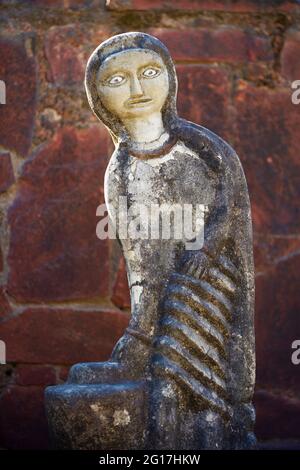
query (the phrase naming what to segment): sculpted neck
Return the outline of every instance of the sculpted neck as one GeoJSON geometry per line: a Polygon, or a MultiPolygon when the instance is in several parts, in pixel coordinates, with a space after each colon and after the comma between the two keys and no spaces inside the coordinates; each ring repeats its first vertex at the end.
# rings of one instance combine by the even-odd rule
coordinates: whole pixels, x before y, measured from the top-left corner
{"type": "Polygon", "coordinates": [[[124,124],[130,135],[131,139],[135,142],[144,143],[151,142],[158,139],[163,134],[164,130],[163,122],[161,113],[159,112],[143,118],[139,116],[138,118],[132,118],[124,120],[124,124]]]}

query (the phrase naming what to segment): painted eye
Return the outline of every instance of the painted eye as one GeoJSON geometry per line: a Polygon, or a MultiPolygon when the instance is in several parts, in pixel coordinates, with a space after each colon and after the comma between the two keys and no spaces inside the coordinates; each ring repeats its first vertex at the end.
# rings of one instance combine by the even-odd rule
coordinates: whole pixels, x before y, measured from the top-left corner
{"type": "Polygon", "coordinates": [[[152,67],[149,67],[143,71],[142,75],[147,78],[154,78],[156,76],[160,73],[160,70],[152,67]]]}
{"type": "Polygon", "coordinates": [[[125,78],[124,76],[120,75],[115,75],[108,79],[107,83],[112,86],[117,86],[124,82],[125,78]]]}

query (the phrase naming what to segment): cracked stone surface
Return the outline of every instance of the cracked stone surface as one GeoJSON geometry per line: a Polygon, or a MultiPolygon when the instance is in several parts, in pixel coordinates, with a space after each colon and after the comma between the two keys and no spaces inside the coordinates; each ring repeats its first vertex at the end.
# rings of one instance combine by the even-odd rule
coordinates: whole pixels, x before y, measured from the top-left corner
{"type": "MultiPolygon", "coordinates": [[[[131,317],[128,328],[116,345],[109,362],[79,363],[72,367],[66,385],[48,388],[46,392],[46,407],[53,444],[58,448],[85,449],[243,449],[256,445],[253,430],[255,415],[252,401],[255,373],[254,334],[253,322],[254,278],[251,212],[246,181],[238,156],[228,144],[209,130],[178,117],[176,109],[176,74],[172,60],[165,46],[154,37],[143,33],[126,33],[111,38],[96,49],[87,63],[86,88],[91,109],[110,131],[116,146],[107,168],[105,178],[105,199],[112,222],[117,225],[117,215],[123,208],[120,197],[126,197],[129,208],[141,203],[148,209],[151,204],[166,205],[196,204],[205,207],[204,224],[204,245],[200,248],[187,250],[188,237],[166,239],[129,236],[119,236],[126,263],[131,299],[131,317]],[[165,88],[167,92],[159,107],[165,88]]],[[[141,217],[138,232],[143,233],[145,220],[141,217]]]]}

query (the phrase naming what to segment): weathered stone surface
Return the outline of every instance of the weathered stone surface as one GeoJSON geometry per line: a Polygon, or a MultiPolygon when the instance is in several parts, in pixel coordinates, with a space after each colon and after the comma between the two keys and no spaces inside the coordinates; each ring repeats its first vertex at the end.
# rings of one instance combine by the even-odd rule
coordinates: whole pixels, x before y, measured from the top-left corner
{"type": "Polygon", "coordinates": [[[59,367],[59,374],[58,376],[59,382],[65,382],[67,380],[69,371],[69,367],[64,366],[60,366],[62,367],[59,367]]]}
{"type": "Polygon", "coordinates": [[[0,271],[3,271],[3,256],[1,246],[0,249],[0,271]]]}
{"type": "Polygon", "coordinates": [[[80,30],[73,25],[66,25],[64,26],[52,26],[48,31],[45,42],[45,52],[50,68],[50,74],[49,79],[58,85],[83,85],[85,65],[84,54],[81,47],[84,35],[80,34],[80,30]]]}
{"type": "Polygon", "coordinates": [[[15,376],[16,384],[24,386],[38,385],[42,385],[44,386],[49,385],[53,385],[57,383],[57,371],[53,366],[45,365],[19,364],[16,368],[15,372],[15,376]]]}
{"type": "Polygon", "coordinates": [[[11,385],[0,395],[0,447],[6,449],[47,449],[49,445],[46,419],[43,401],[44,387],[27,387],[15,385],[11,385]]]}
{"type": "Polygon", "coordinates": [[[14,182],[15,181],[13,169],[10,154],[7,152],[2,152],[4,153],[0,153],[0,193],[6,191],[14,182]]]}
{"type": "MultiPolygon", "coordinates": [[[[253,30],[253,26],[259,37],[269,32],[272,37],[274,49],[278,55],[283,45],[281,60],[281,70],[283,74],[280,78],[279,57],[276,56],[275,68],[271,61],[243,63],[241,67],[237,63],[225,64],[224,68],[228,70],[234,88],[237,77],[242,76],[246,81],[256,83],[260,88],[264,82],[268,84],[270,93],[268,99],[273,100],[273,96],[282,89],[282,77],[292,80],[286,76],[291,69],[295,70],[299,64],[298,55],[288,54],[295,30],[286,30],[286,26],[290,24],[297,29],[297,15],[277,15],[288,2],[281,2],[274,14],[264,13],[273,3],[265,0],[265,11],[260,1],[246,2],[242,0],[237,2],[221,1],[201,2],[201,8],[198,1],[192,2],[178,0],[169,4],[170,11],[153,12],[152,5],[158,8],[164,7],[165,2],[153,2],[139,1],[139,5],[144,4],[147,10],[136,13],[124,13],[116,14],[105,10],[105,0],[94,0],[94,11],[87,11],[93,4],[88,0],[37,0],[29,2],[10,0],[2,0],[5,6],[1,9],[3,30],[13,35],[18,31],[36,31],[38,38],[36,45],[36,52],[38,56],[39,84],[37,122],[34,135],[34,145],[47,142],[56,126],[62,126],[64,121],[80,127],[93,120],[87,104],[81,96],[80,84],[73,86],[66,85],[56,86],[54,82],[48,83],[45,74],[51,72],[50,66],[45,56],[45,40],[50,27],[54,24],[58,25],[71,24],[78,30],[78,36],[83,35],[83,47],[89,54],[93,47],[103,40],[99,35],[107,28],[106,38],[116,31],[148,27],[155,24],[167,31],[177,28],[193,32],[199,28],[211,28],[217,30],[223,26],[253,30]],[[225,8],[256,10],[260,15],[226,14],[220,14],[225,8]],[[58,121],[45,111],[49,107],[55,110],[62,119],[58,121]],[[47,128],[38,129],[40,120],[47,128]],[[184,9],[190,6],[191,10],[186,15],[184,9]],[[210,13],[203,13],[204,5],[210,13]],[[75,9],[83,8],[82,12],[75,12],[75,9]],[[288,65],[288,57],[294,61],[288,65]],[[177,7],[177,12],[170,10],[177,7]]],[[[273,265],[273,261],[282,256],[290,256],[300,248],[293,236],[298,237],[297,233],[290,231],[283,235],[275,234],[273,238],[269,232],[264,232],[255,246],[255,264],[258,274],[273,265]]],[[[252,174],[254,179],[257,165],[256,148],[249,145],[249,151],[244,157],[247,161],[247,178],[252,174]]],[[[265,430],[271,424],[267,417],[271,411],[270,407],[258,407],[258,419],[260,428],[266,422],[265,430]],[[265,410],[261,421],[259,415],[265,410]]],[[[268,127],[268,122],[274,122],[274,115],[281,115],[282,108],[279,102],[279,106],[270,108],[270,113],[266,112],[263,125],[268,127]]],[[[1,244],[4,252],[0,254],[0,270],[2,270],[1,255],[6,256],[5,230],[1,230],[1,244]]],[[[261,185],[261,191],[269,193],[268,171],[261,185]]],[[[236,147],[236,134],[233,126],[227,139],[236,147]]],[[[282,158],[285,162],[287,168],[294,165],[289,155],[282,153],[282,158]]],[[[280,425],[272,422],[272,430],[275,439],[281,430],[280,425]]],[[[197,109],[200,105],[196,95],[191,105],[197,109]]],[[[275,379],[277,373],[282,374],[274,362],[273,367],[275,379]]],[[[283,397],[290,392],[282,389],[277,392],[283,397]]],[[[247,136],[251,144],[255,140],[250,132],[247,136]]],[[[294,211],[295,198],[290,201],[291,211],[294,211]]],[[[232,117],[237,120],[238,116],[231,107],[232,117]]],[[[280,199],[276,192],[276,205],[280,204],[280,199]]],[[[259,214],[259,200],[254,210],[259,214]]],[[[81,52],[82,47],[76,45],[75,50],[81,52]]],[[[223,64],[216,63],[217,68],[223,69],[223,64]]],[[[300,106],[295,106],[295,110],[299,115],[300,106]]],[[[286,82],[287,90],[290,94],[290,84],[286,82]]],[[[271,174],[282,168],[276,166],[271,174]]],[[[270,300],[269,310],[273,310],[273,304],[270,300]]],[[[14,131],[16,136],[19,132],[16,125],[14,131]]],[[[103,299],[99,299],[98,303],[100,309],[103,299]]],[[[62,41],[68,42],[67,37],[62,37],[62,41]]],[[[0,127],[6,122],[1,118],[0,127]]],[[[275,447],[281,443],[273,441],[275,447]]],[[[299,139],[296,129],[294,136],[299,139]]],[[[10,268],[5,259],[6,269],[10,268]]],[[[268,211],[272,217],[270,204],[268,211]]],[[[300,217],[295,212],[295,220],[300,217]]],[[[5,273],[0,280],[5,281],[5,273]]],[[[82,305],[89,303],[88,298],[82,305]]],[[[218,106],[214,112],[218,115],[218,106]]],[[[259,362],[263,361],[263,357],[259,357],[259,362]]],[[[251,200],[256,195],[251,193],[251,200]]],[[[67,372],[63,374],[65,381],[67,372]]],[[[290,121],[295,121],[296,115],[290,121]]],[[[272,216],[276,215],[275,208],[272,216]]],[[[211,117],[211,121],[218,120],[211,117]]],[[[286,122],[285,116],[281,119],[286,122]]],[[[264,230],[263,224],[259,227],[264,230]]],[[[263,336],[267,338],[268,332],[263,336]]],[[[5,214],[1,213],[0,218],[5,214]]]]}
{"type": "Polygon", "coordinates": [[[290,30],[286,36],[283,48],[281,54],[281,65],[282,75],[286,78],[291,81],[300,80],[300,65],[299,61],[300,51],[300,30],[290,30]]]}
{"type": "Polygon", "coordinates": [[[291,103],[291,93],[289,89],[282,89],[277,91],[262,87],[257,88],[244,82],[240,82],[235,96],[235,104],[237,116],[236,136],[237,140],[236,146],[244,167],[251,197],[254,227],[259,233],[270,233],[279,235],[300,233],[300,221],[299,212],[300,182],[299,159],[300,117],[299,108],[291,103]]]}
{"type": "MultiPolygon", "coordinates": [[[[256,297],[256,338],[257,360],[257,391],[255,395],[255,403],[257,420],[256,431],[258,439],[300,438],[297,424],[299,420],[299,405],[293,396],[297,397],[299,386],[299,366],[292,364],[291,359],[292,351],[291,342],[300,338],[297,316],[298,302],[299,296],[297,292],[299,264],[300,242],[299,237],[295,236],[280,237],[265,234],[255,235],[256,297]]],[[[274,444],[274,449],[279,445],[274,444]]]]}
{"type": "MultiPolygon", "coordinates": [[[[300,403],[297,392],[296,397],[290,396],[288,391],[286,396],[278,392],[270,392],[263,390],[259,390],[254,394],[254,399],[257,412],[257,420],[256,427],[257,437],[262,440],[281,439],[299,439],[300,437],[299,425],[300,413],[300,403]]],[[[279,448],[275,444],[274,449],[279,448]]]]}
{"type": "Polygon", "coordinates": [[[0,69],[0,76],[6,85],[6,104],[0,106],[0,118],[1,122],[0,133],[0,145],[16,152],[23,156],[26,156],[30,148],[35,115],[37,82],[36,65],[33,50],[33,41],[32,36],[25,35],[14,38],[8,38],[2,37],[0,40],[0,54],[1,58],[0,69]]]}
{"type": "Polygon", "coordinates": [[[230,125],[230,114],[229,103],[230,83],[227,71],[219,67],[184,65],[180,65],[176,67],[178,75],[179,86],[178,95],[178,110],[181,116],[186,119],[202,125],[225,138],[228,132],[230,125]]]}
{"type": "Polygon", "coordinates": [[[200,6],[198,0],[176,0],[176,2],[169,0],[159,1],[161,0],[108,0],[108,9],[121,11],[125,10],[137,10],[144,11],[150,9],[177,10],[196,10],[194,11],[204,10],[238,12],[242,13],[260,11],[270,11],[274,10],[285,11],[299,11],[299,6],[297,0],[268,0],[268,2],[261,0],[247,0],[237,1],[233,0],[224,2],[219,0],[206,0],[202,1],[200,6]]]}
{"type": "MultiPolygon", "coordinates": [[[[238,157],[223,140],[203,127],[179,118],[176,111],[176,72],[168,51],[156,38],[142,33],[127,33],[111,38],[94,51],[88,63],[86,78],[86,89],[90,106],[98,118],[107,125],[117,145],[105,174],[105,196],[108,211],[116,228],[126,262],[132,309],[129,325],[115,347],[108,362],[78,363],[72,367],[66,385],[46,389],[46,405],[52,437],[55,447],[75,449],[149,448],[156,449],[235,449],[252,447],[256,441],[253,433],[254,413],[252,402],[255,372],[253,317],[254,285],[251,218],[247,187],[238,157]],[[126,204],[148,210],[158,205],[163,212],[161,221],[170,223],[169,207],[200,204],[205,205],[208,214],[205,220],[204,241],[192,249],[188,244],[189,235],[182,232],[175,237],[160,233],[156,237],[144,231],[149,222],[144,213],[136,222],[136,232],[132,234],[132,219],[127,219],[128,235],[124,235],[119,218],[122,202],[119,198],[127,196],[126,204]],[[126,427],[126,442],[121,427],[126,427]]],[[[225,72],[212,68],[211,73],[216,96],[223,97],[225,72]]],[[[207,66],[196,77],[198,82],[209,74],[207,66]]],[[[226,109],[219,122],[225,121],[226,109]]],[[[199,228],[193,237],[200,237],[199,228]]]]}
{"type": "Polygon", "coordinates": [[[55,130],[60,125],[62,118],[62,117],[55,109],[49,108],[45,108],[42,112],[40,117],[42,126],[48,129],[55,130]]]}
{"type": "Polygon", "coordinates": [[[7,364],[1,364],[0,371],[0,385],[1,393],[5,388],[14,383],[14,365],[6,363],[7,364]]]}
{"type": "Polygon", "coordinates": [[[49,413],[52,417],[53,426],[51,430],[52,439],[60,449],[88,450],[119,449],[126,450],[130,449],[145,448],[146,435],[141,428],[141,424],[147,420],[147,412],[143,404],[147,401],[147,387],[145,383],[129,382],[123,384],[107,385],[82,385],[77,388],[71,385],[66,385],[48,388],[46,392],[46,402],[50,408],[49,413]],[[91,438],[91,431],[96,428],[102,439],[91,438]]]}
{"type": "Polygon", "coordinates": [[[7,362],[54,364],[72,364],[81,360],[88,361],[100,361],[108,358],[117,339],[121,336],[128,323],[128,317],[126,313],[115,310],[80,310],[35,308],[26,310],[17,316],[10,319],[1,324],[1,339],[5,341],[7,346],[7,362]]]}
{"type": "MultiPolygon", "coordinates": [[[[81,9],[85,9],[89,7],[103,8],[103,2],[100,0],[30,0],[27,2],[32,4],[32,7],[35,6],[43,8],[59,8],[68,10],[70,9],[74,10],[81,9]]],[[[18,3],[24,3],[23,0],[17,0],[18,3]]]]}
{"type": "MultiPolygon", "coordinates": [[[[5,288],[2,286],[0,286],[0,321],[7,317],[11,312],[12,311],[9,303],[5,294],[5,288]]],[[[0,335],[0,339],[2,339],[1,336],[1,332],[0,335]]]]}
{"type": "Polygon", "coordinates": [[[125,263],[123,256],[120,261],[118,270],[113,288],[112,299],[113,303],[120,308],[130,308],[130,293],[129,289],[125,263]]]}
{"type": "MultiPolygon", "coordinates": [[[[299,237],[290,235],[281,237],[264,234],[255,234],[256,296],[256,338],[257,360],[257,391],[255,395],[255,402],[257,419],[256,430],[258,439],[300,438],[297,423],[299,419],[299,405],[293,397],[297,397],[299,388],[299,366],[292,364],[291,357],[294,350],[290,347],[293,341],[300,338],[300,331],[298,326],[297,313],[299,306],[297,289],[298,281],[300,242],[299,237]]],[[[278,445],[274,444],[274,449],[278,445]]]]}
{"type": "Polygon", "coordinates": [[[53,140],[39,149],[26,163],[19,181],[17,196],[9,211],[10,234],[8,293],[20,301],[46,301],[80,299],[89,299],[106,296],[108,292],[108,245],[106,240],[99,240],[96,235],[96,227],[98,220],[96,216],[96,209],[103,200],[103,183],[104,171],[107,160],[106,139],[103,129],[95,127],[83,130],[72,128],[65,128],[54,136],[53,140]]]}
{"type": "MultiPolygon", "coordinates": [[[[273,57],[271,45],[269,38],[257,35],[255,32],[246,31],[236,28],[230,28],[211,29],[206,29],[198,28],[194,30],[174,30],[156,29],[149,31],[154,35],[160,39],[168,48],[172,56],[175,61],[199,61],[213,63],[217,62],[232,63],[254,62],[261,61],[270,61],[273,57]]],[[[209,83],[209,76],[206,81],[209,83]]]]}
{"type": "Polygon", "coordinates": [[[262,234],[256,232],[254,235],[254,248],[256,275],[259,276],[270,269],[273,269],[279,259],[288,259],[297,253],[300,249],[300,237],[296,234],[290,234],[281,237],[275,235],[262,233],[262,234]]]}

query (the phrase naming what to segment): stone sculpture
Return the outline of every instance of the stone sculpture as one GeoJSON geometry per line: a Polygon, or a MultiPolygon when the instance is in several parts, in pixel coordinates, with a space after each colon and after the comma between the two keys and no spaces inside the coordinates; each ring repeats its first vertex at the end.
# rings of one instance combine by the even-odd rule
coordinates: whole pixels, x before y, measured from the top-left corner
{"type": "MultiPolygon", "coordinates": [[[[123,213],[119,202],[125,197],[129,208],[140,203],[149,208],[153,203],[168,210],[169,206],[200,205],[205,209],[203,246],[195,248],[195,240],[175,237],[167,239],[132,236],[123,237],[117,232],[126,261],[132,308],[129,326],[113,350],[110,361],[102,363],[85,363],[72,366],[66,385],[47,388],[46,405],[51,435],[55,446],[59,448],[85,449],[235,449],[252,447],[255,442],[253,427],[255,417],[252,401],[255,371],[253,315],[254,283],[251,215],[246,183],[239,159],[231,147],[209,130],[178,117],[176,109],[177,80],[174,65],[167,49],[159,40],[147,34],[135,32],[114,36],[100,45],[89,58],[86,74],[86,89],[90,107],[108,129],[116,146],[106,172],[105,183],[105,199],[113,226],[117,227],[117,214],[123,213]]],[[[144,229],[142,217],[137,231],[144,229]]]]}

